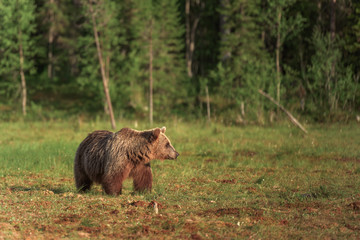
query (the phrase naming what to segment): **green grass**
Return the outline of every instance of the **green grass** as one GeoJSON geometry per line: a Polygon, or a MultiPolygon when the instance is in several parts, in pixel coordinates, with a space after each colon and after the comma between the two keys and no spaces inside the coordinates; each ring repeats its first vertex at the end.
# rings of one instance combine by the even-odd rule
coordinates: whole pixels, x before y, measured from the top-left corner
{"type": "MultiPolygon", "coordinates": [[[[105,195],[99,186],[95,186],[88,194],[78,194],[74,186],[73,175],[73,159],[78,146],[88,133],[96,129],[106,129],[109,124],[105,122],[82,123],[70,122],[28,122],[0,123],[0,238],[13,239],[28,237],[36,238],[120,238],[167,239],[171,238],[220,239],[263,238],[267,239],[328,238],[360,239],[360,125],[319,125],[307,126],[310,133],[306,136],[292,126],[285,125],[269,127],[227,127],[215,124],[209,125],[198,123],[176,123],[158,124],[167,126],[167,134],[180,155],[177,161],[153,161],[152,166],[154,177],[153,192],[140,194],[133,192],[131,180],[125,182],[122,196],[114,197],[105,195]],[[159,214],[155,213],[152,202],[158,202],[159,214]]],[[[134,128],[134,122],[123,122],[118,126],[134,128]]],[[[140,124],[136,129],[146,129],[146,124],[140,124]]]]}

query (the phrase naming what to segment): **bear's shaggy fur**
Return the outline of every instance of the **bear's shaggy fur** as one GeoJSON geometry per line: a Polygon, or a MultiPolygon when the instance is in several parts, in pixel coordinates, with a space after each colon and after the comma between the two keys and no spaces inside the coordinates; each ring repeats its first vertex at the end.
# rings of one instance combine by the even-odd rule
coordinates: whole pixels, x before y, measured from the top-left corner
{"type": "Polygon", "coordinates": [[[133,177],[134,191],[151,191],[152,185],[152,173],[150,165],[150,161],[154,159],[176,159],[179,154],[176,151],[165,134],[166,127],[143,131],[138,131],[128,128],[124,128],[115,133],[103,130],[92,132],[82,141],[77,150],[74,162],[74,173],[76,186],[79,191],[85,191],[90,189],[93,182],[101,184],[106,194],[115,195],[121,194],[123,181],[129,177],[133,177]]]}

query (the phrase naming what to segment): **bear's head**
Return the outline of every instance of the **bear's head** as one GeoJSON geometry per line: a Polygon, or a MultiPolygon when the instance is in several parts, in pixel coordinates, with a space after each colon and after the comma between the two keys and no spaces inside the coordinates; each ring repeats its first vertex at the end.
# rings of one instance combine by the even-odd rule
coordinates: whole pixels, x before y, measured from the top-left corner
{"type": "Polygon", "coordinates": [[[152,130],[152,148],[153,159],[165,160],[166,159],[176,159],[179,155],[179,154],[172,145],[170,141],[165,134],[166,128],[167,127],[163,127],[160,129],[161,128],[156,128],[152,130]]]}

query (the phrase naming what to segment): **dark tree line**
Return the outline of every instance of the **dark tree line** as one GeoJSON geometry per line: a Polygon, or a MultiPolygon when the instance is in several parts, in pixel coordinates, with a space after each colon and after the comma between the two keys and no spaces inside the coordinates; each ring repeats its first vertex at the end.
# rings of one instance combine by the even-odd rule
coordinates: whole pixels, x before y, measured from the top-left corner
{"type": "Polygon", "coordinates": [[[175,0],[60,0],[1,0],[0,6],[0,104],[2,119],[11,119],[15,112],[46,117],[80,114],[105,113],[115,119],[120,117],[159,120],[175,116],[183,118],[203,118],[230,123],[264,122],[276,120],[281,116],[278,107],[258,93],[259,88],[272,96],[276,101],[298,116],[316,121],[347,120],[360,113],[360,2],[353,0],[175,0]]]}

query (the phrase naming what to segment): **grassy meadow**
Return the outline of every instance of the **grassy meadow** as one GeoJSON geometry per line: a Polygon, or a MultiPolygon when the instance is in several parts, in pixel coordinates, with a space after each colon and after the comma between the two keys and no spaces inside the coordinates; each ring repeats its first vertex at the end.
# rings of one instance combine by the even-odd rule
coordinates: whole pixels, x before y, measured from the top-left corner
{"type": "MultiPolygon", "coordinates": [[[[180,155],[176,161],[152,161],[154,180],[152,193],[134,194],[131,179],[125,182],[123,194],[117,197],[105,195],[100,186],[95,186],[89,193],[79,194],[75,188],[73,178],[73,159],[79,143],[93,130],[110,128],[108,123],[99,121],[81,123],[76,120],[63,122],[1,122],[0,128],[0,239],[56,239],[60,238],[79,239],[83,238],[166,239],[271,239],[360,239],[360,125],[355,123],[347,125],[315,125],[307,126],[309,134],[305,135],[295,127],[287,124],[264,127],[253,126],[235,127],[212,124],[172,122],[158,125],[167,127],[167,135],[180,155]],[[158,212],[153,208],[156,203],[158,212]]],[[[141,130],[149,128],[141,123],[136,128],[134,122],[118,122],[119,129],[125,126],[141,130]]]]}

